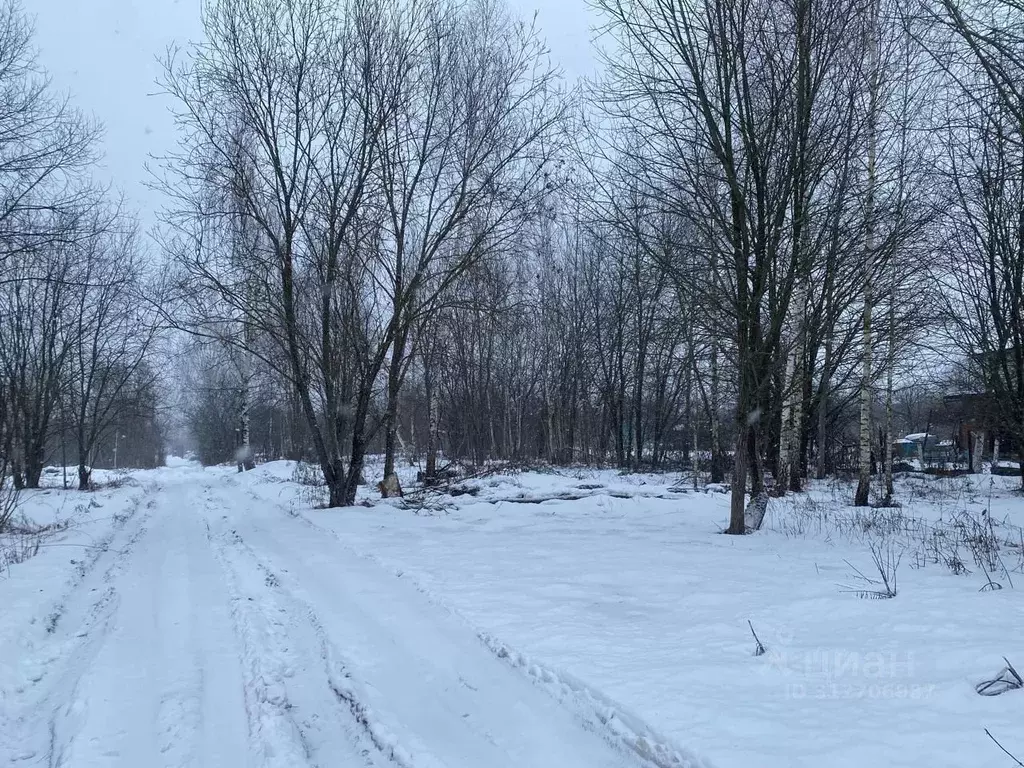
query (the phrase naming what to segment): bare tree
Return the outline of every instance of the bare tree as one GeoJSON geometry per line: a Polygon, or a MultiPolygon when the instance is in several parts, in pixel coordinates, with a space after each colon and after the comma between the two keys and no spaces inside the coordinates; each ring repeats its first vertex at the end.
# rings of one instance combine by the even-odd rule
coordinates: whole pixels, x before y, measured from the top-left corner
{"type": "Polygon", "coordinates": [[[97,231],[83,246],[75,271],[63,278],[73,280],[65,303],[70,349],[67,357],[63,395],[74,424],[77,453],[79,488],[89,490],[96,449],[115,426],[128,389],[139,385],[139,378],[157,336],[159,326],[144,284],[138,252],[137,234],[131,222],[120,221],[115,212],[113,225],[97,220],[97,231]]]}
{"type": "Polygon", "coordinates": [[[949,135],[949,174],[952,192],[949,225],[951,248],[945,274],[948,317],[955,339],[961,346],[974,381],[981,384],[989,396],[984,415],[991,429],[1000,425],[1012,434],[1018,446],[1024,439],[1024,266],[1024,237],[1020,225],[1020,211],[1024,201],[1024,147],[1017,117],[996,97],[987,103],[975,104],[967,112],[967,124],[949,135]]]}
{"type": "Polygon", "coordinates": [[[59,215],[82,207],[93,195],[84,178],[95,157],[94,146],[99,130],[55,93],[45,72],[38,66],[32,41],[33,27],[17,0],[5,0],[0,6],[0,260],[9,254],[40,246],[43,242],[70,236],[66,216],[59,215]]]}
{"type": "Polygon", "coordinates": [[[745,495],[749,478],[752,498],[763,497],[765,465],[779,472],[780,450],[784,443],[789,471],[804,448],[791,438],[795,429],[803,434],[803,409],[794,406],[806,389],[806,324],[803,303],[812,272],[813,239],[822,228],[812,190],[825,191],[852,144],[834,139],[851,120],[857,56],[849,41],[849,28],[858,22],[856,4],[782,6],[770,2],[712,3],[697,7],[677,0],[601,1],[619,46],[608,54],[612,94],[623,99],[624,108],[609,106],[610,114],[626,121],[644,138],[647,173],[661,176],[665,202],[697,228],[705,257],[702,290],[719,302],[734,330],[729,349],[735,360],[737,433],[734,455],[732,504],[729,533],[741,533],[758,524],[756,510],[765,508],[761,499],[745,521],[745,495]]]}
{"type": "Polygon", "coordinates": [[[174,246],[183,269],[182,297],[193,331],[240,315],[249,318],[277,352],[260,358],[295,387],[334,506],[354,503],[367,444],[375,429],[368,422],[378,376],[387,362],[387,391],[384,424],[393,464],[396,400],[414,348],[412,331],[436,309],[455,280],[490,247],[512,236],[544,166],[540,142],[558,119],[549,107],[550,75],[539,63],[543,52],[531,30],[509,19],[497,4],[483,2],[464,6],[444,0],[410,4],[389,0],[357,0],[339,5],[320,0],[218,0],[205,10],[206,43],[168,60],[165,85],[181,106],[178,116],[188,138],[185,149],[168,164],[181,205],[171,218],[178,234],[174,246]],[[243,267],[228,258],[224,239],[227,219],[241,216],[258,242],[243,267]],[[232,190],[232,214],[227,209],[225,191],[232,190]]]}
{"type": "Polygon", "coordinates": [[[385,419],[385,478],[394,473],[398,397],[415,340],[409,337],[422,318],[440,310],[452,285],[476,262],[507,247],[523,231],[524,223],[538,214],[538,199],[548,178],[553,139],[563,115],[550,66],[535,30],[512,17],[498,2],[482,0],[463,5],[445,1],[410,5],[403,22],[409,65],[393,98],[409,107],[395,114],[380,136],[380,175],[387,233],[379,262],[374,265],[375,279],[391,309],[380,344],[389,349],[385,419]]]}
{"type": "Polygon", "coordinates": [[[975,387],[980,383],[986,392],[982,416],[989,428],[1008,431],[1019,446],[1024,444],[1024,291],[1020,213],[1024,190],[1024,93],[1021,89],[1021,76],[1024,71],[1024,6],[1014,0],[1002,0],[965,6],[946,0],[941,0],[932,18],[939,32],[926,40],[948,81],[951,105],[946,126],[946,160],[942,166],[950,185],[946,223],[953,246],[939,276],[947,302],[947,319],[975,387]]]}
{"type": "MultiPolygon", "coordinates": [[[[373,143],[390,106],[373,97],[389,51],[381,6],[370,1],[339,6],[318,0],[298,3],[273,0],[224,0],[210,4],[204,11],[205,42],[186,53],[174,53],[168,59],[164,84],[181,105],[177,116],[188,137],[183,151],[168,162],[180,203],[171,220],[179,234],[175,248],[185,270],[182,295],[191,330],[247,319],[271,342],[274,354],[263,353],[262,361],[285,377],[295,389],[330,491],[330,505],[351,504],[360,472],[354,461],[346,470],[344,456],[346,393],[339,386],[339,370],[349,350],[342,327],[348,320],[351,289],[349,262],[365,235],[362,219],[365,190],[373,164],[373,143]],[[241,264],[224,236],[239,227],[240,218],[259,243],[241,264]]],[[[219,334],[238,346],[248,346],[247,334],[219,334]]]]}
{"type": "Polygon", "coordinates": [[[878,184],[877,167],[878,129],[880,100],[879,3],[872,0],[866,27],[865,49],[867,61],[867,173],[864,212],[865,228],[863,262],[862,358],[861,363],[858,482],[854,500],[856,506],[868,506],[872,465],[872,433],[871,414],[873,402],[872,352],[873,348],[872,322],[874,308],[873,281],[876,262],[876,222],[875,199],[878,184]]]}

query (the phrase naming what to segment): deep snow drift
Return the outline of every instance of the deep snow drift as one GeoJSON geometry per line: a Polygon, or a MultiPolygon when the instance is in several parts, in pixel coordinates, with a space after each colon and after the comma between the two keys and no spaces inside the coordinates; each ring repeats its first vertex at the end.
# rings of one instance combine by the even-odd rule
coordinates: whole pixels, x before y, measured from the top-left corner
{"type": "Polygon", "coordinates": [[[186,465],[135,474],[124,486],[88,494],[52,490],[25,494],[22,511],[37,522],[61,523],[26,562],[9,564],[0,577],[0,765],[103,766],[545,766],[982,766],[1013,764],[983,733],[986,727],[1009,749],[1023,754],[1024,690],[979,697],[974,685],[999,673],[1005,656],[1024,669],[1024,557],[1014,542],[1024,518],[1024,499],[1011,493],[1013,477],[900,481],[901,509],[858,512],[847,506],[848,488],[820,485],[808,494],[772,503],[763,532],[741,538],[719,535],[727,515],[727,495],[681,488],[674,477],[587,471],[487,477],[467,483],[471,493],[337,510],[315,509],[319,490],[294,483],[294,465],[278,461],[244,475],[186,465]],[[891,599],[872,599],[883,587],[871,553],[900,560],[891,599]],[[756,657],[749,621],[768,652],[756,657]]]}

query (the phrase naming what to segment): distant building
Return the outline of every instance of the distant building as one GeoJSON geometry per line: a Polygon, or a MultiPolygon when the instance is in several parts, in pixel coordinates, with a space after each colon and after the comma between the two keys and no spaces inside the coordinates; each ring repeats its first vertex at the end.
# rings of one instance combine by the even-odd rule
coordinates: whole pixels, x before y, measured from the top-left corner
{"type": "Polygon", "coordinates": [[[1012,431],[1007,429],[1002,407],[995,394],[986,393],[958,393],[949,395],[944,398],[950,420],[955,423],[954,444],[960,450],[969,454],[971,467],[975,465],[974,454],[980,444],[983,457],[991,457],[998,443],[999,456],[1006,459],[1019,453],[1019,447],[1012,431]]]}
{"type": "Polygon", "coordinates": [[[913,433],[893,441],[892,450],[895,458],[911,461],[916,460],[921,462],[925,465],[938,465],[943,466],[963,462],[966,458],[952,439],[942,438],[933,433],[913,433]]]}

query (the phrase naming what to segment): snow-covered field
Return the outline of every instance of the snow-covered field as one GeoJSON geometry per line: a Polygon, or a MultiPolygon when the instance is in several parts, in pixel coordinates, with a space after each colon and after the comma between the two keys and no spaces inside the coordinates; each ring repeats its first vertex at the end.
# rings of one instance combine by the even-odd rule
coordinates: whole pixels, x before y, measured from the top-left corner
{"type": "Polygon", "coordinates": [[[743,538],[720,535],[728,513],[727,495],[678,486],[674,477],[594,471],[500,475],[467,482],[472,494],[383,502],[364,488],[367,505],[338,511],[313,508],[319,490],[294,483],[294,466],[279,461],[244,475],[186,465],[135,474],[124,486],[90,494],[50,490],[25,495],[23,512],[42,523],[61,522],[28,560],[6,566],[0,582],[0,765],[103,766],[307,766],[400,765],[406,768],[532,766],[816,766],[1009,766],[1012,762],[985,734],[986,728],[1010,750],[1024,755],[1024,690],[980,697],[974,685],[1000,674],[1004,656],[1024,670],[1023,498],[1012,493],[1016,478],[901,479],[899,510],[854,511],[847,487],[820,483],[807,494],[771,503],[764,531],[743,538]],[[873,554],[900,560],[892,599],[871,599],[883,589],[873,554]],[[758,657],[749,622],[768,651],[758,657]]]}

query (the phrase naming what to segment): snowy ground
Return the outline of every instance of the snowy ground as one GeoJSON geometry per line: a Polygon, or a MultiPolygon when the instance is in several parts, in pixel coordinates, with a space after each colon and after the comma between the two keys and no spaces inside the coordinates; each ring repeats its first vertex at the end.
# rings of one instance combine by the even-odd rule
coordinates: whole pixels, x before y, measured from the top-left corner
{"type": "Polygon", "coordinates": [[[89,494],[51,490],[26,495],[23,508],[29,517],[61,528],[43,538],[37,555],[0,573],[0,765],[101,766],[401,766],[405,768],[535,766],[760,766],[1005,766],[1013,764],[984,734],[986,727],[1010,750],[1023,754],[1024,690],[979,697],[974,685],[999,673],[1005,657],[1024,669],[1024,576],[1018,539],[1024,500],[1010,492],[1014,477],[901,480],[902,509],[859,514],[845,505],[850,489],[824,484],[790,502],[773,501],[764,531],[749,537],[722,536],[729,497],[675,486],[672,478],[589,471],[490,477],[468,483],[475,494],[339,510],[313,509],[319,490],[295,484],[291,464],[268,464],[247,475],[186,465],[134,474],[124,486],[89,494]],[[868,599],[873,571],[871,550],[902,555],[894,599],[868,599]],[[748,619],[768,650],[756,657],[748,619]]]}

